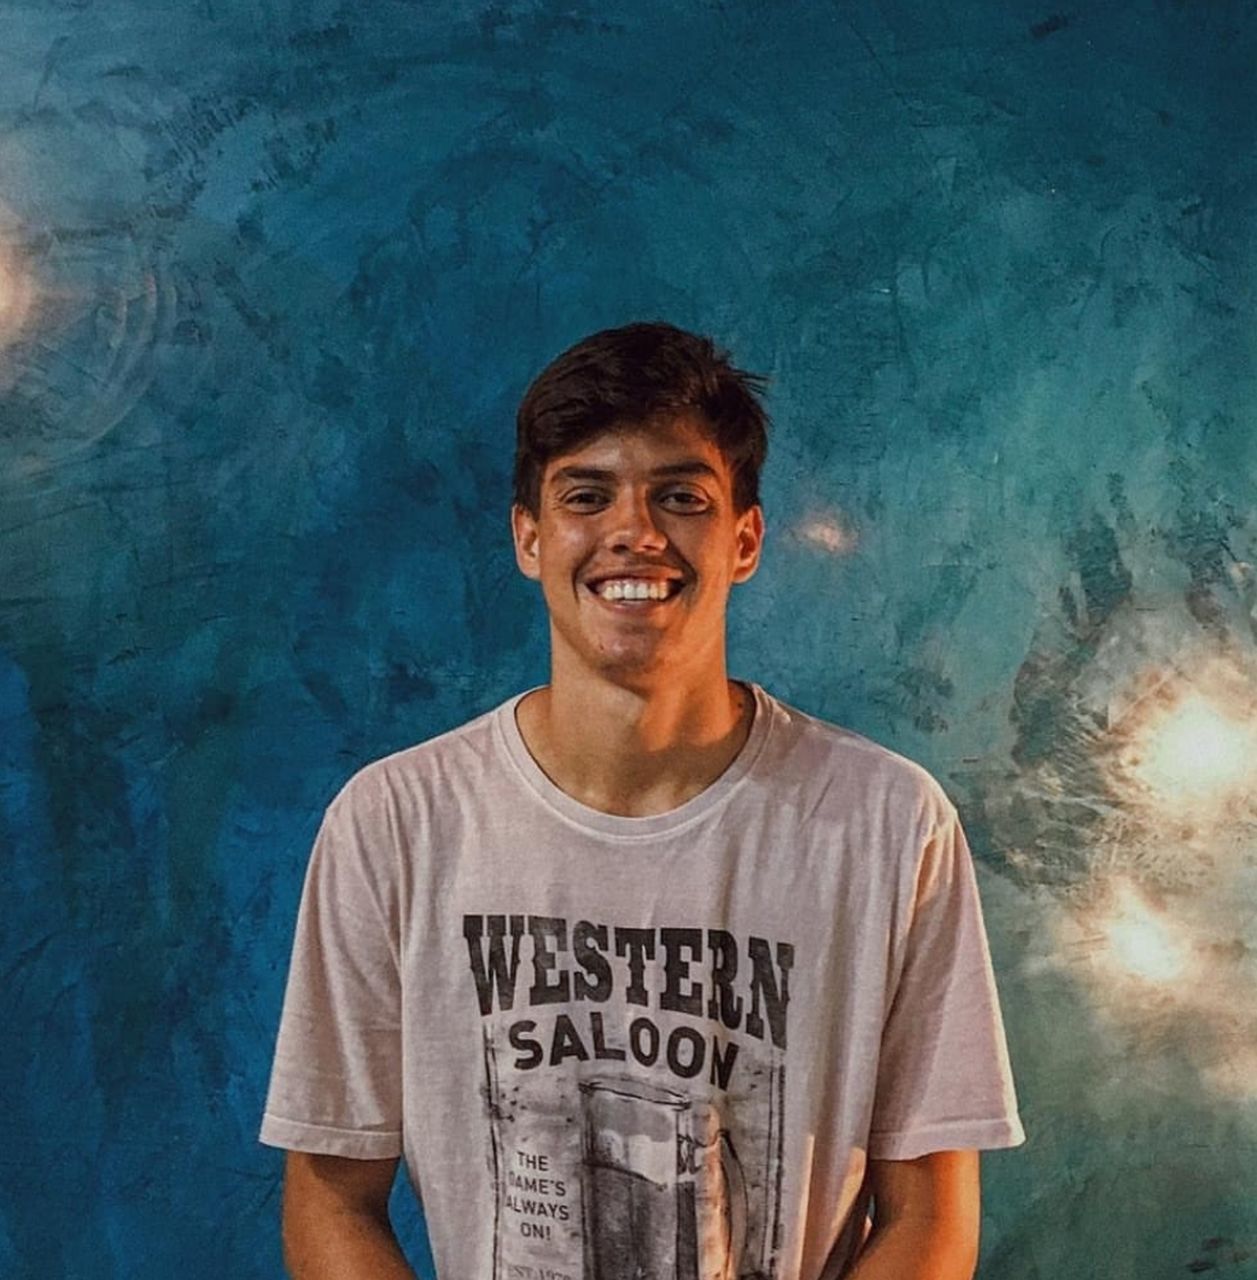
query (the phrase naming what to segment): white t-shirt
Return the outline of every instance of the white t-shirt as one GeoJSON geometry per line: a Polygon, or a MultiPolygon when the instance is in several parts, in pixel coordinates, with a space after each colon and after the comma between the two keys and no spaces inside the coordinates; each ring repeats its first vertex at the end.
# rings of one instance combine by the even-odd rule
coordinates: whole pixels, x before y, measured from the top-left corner
{"type": "Polygon", "coordinates": [[[905,1159],[942,1149],[1011,1147],[1023,1141],[970,853],[954,808],[926,770],[867,739],[796,710],[751,683],[756,715],[744,748],[717,781],[673,811],[646,817],[613,816],[587,807],[557,788],[528,753],[514,715],[523,693],[457,729],[364,766],[327,806],[308,868],[260,1140],[282,1148],[363,1158],[403,1156],[423,1207],[440,1280],[828,1280],[843,1273],[865,1223],[867,1158],[905,1159]]]}

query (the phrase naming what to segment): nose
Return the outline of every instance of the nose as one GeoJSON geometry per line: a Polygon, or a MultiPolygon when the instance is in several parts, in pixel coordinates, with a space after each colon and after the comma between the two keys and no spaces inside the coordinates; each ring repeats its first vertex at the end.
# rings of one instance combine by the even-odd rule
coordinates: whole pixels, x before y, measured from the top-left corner
{"type": "Polygon", "coordinates": [[[609,522],[606,533],[606,541],[609,549],[619,551],[660,550],[667,546],[667,537],[657,524],[648,494],[626,489],[608,509],[609,522]]]}

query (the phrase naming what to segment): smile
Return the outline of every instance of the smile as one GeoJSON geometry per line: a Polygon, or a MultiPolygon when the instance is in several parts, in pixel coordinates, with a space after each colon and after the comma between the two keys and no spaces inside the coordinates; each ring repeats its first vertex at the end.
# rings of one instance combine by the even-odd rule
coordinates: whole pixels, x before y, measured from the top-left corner
{"type": "Polygon", "coordinates": [[[622,579],[608,579],[595,583],[586,584],[589,590],[604,603],[623,608],[642,609],[668,602],[679,594],[682,588],[681,580],[653,580],[626,578],[622,579]]]}

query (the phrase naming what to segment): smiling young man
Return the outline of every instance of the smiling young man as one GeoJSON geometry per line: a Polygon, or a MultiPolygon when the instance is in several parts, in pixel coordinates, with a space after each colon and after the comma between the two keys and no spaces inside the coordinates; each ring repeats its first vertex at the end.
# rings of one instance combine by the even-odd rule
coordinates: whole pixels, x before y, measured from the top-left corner
{"type": "Polygon", "coordinates": [[[423,1203],[439,1280],[969,1280],[976,1265],[979,1217],[978,1151],[1023,1141],[972,867],[955,809],[925,770],[866,739],[801,712],[726,670],[726,611],[731,589],[757,571],[765,530],[757,483],[767,444],[757,379],[734,368],[710,341],[660,323],[599,332],[555,359],[527,391],[518,418],[512,533],[520,571],[540,584],[550,622],[551,678],[457,729],[363,767],[328,805],[307,873],[262,1137],[289,1150],[283,1214],[286,1261],[294,1277],[409,1277],[388,1221],[387,1198],[400,1156],[423,1203]]]}

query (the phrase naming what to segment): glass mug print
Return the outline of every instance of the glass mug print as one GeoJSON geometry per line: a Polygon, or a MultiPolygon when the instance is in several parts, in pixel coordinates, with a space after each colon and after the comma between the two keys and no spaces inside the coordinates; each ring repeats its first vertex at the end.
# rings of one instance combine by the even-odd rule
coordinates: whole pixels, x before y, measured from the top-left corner
{"type": "Polygon", "coordinates": [[[736,1280],[746,1237],[747,1191],[740,1163],[715,1109],[669,1089],[634,1081],[596,1080],[580,1084],[583,1133],[582,1196],[585,1225],[585,1280],[736,1280]]]}

